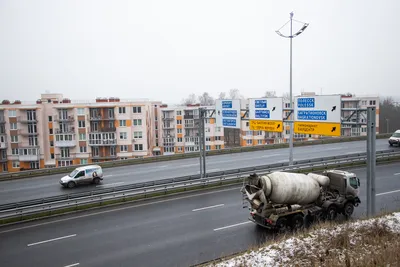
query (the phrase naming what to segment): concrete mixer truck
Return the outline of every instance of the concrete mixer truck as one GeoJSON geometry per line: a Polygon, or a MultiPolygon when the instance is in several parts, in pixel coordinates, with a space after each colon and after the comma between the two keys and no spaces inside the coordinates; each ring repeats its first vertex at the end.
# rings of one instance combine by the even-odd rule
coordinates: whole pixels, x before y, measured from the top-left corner
{"type": "Polygon", "coordinates": [[[342,214],[349,218],[352,214],[354,210],[361,202],[358,196],[360,185],[360,181],[354,173],[340,170],[327,170],[320,174],[312,173],[304,174],[300,173],[278,172],[274,172],[261,176],[253,174],[245,178],[243,186],[241,190],[245,201],[250,203],[250,214],[249,219],[258,225],[270,229],[276,229],[282,231],[310,226],[313,222],[323,220],[335,220],[338,214],[342,214]]]}

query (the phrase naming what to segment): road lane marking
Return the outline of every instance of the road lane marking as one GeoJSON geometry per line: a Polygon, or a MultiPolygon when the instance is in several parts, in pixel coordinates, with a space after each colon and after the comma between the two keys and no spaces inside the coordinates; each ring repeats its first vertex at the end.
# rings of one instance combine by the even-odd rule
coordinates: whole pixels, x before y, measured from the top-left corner
{"type": "Polygon", "coordinates": [[[400,190],[397,190],[393,191],[385,192],[377,194],[375,195],[377,196],[385,195],[389,194],[396,193],[400,192],[400,190]]]}
{"type": "Polygon", "coordinates": [[[250,223],[252,223],[251,221],[247,221],[245,222],[239,223],[232,225],[230,225],[219,228],[214,229],[214,231],[217,231],[226,229],[242,225],[250,223]]]}
{"type": "Polygon", "coordinates": [[[125,182],[118,182],[109,184],[96,185],[96,187],[104,187],[111,186],[120,185],[124,183],[125,182]]]}
{"type": "Polygon", "coordinates": [[[283,154],[271,154],[269,155],[264,155],[260,157],[262,158],[266,158],[268,157],[279,156],[283,154]]]}
{"type": "Polygon", "coordinates": [[[80,263],[74,263],[74,264],[63,266],[66,267],[72,267],[80,265],[80,263]]]}
{"type": "Polygon", "coordinates": [[[27,245],[28,247],[31,246],[37,245],[50,242],[59,240],[69,238],[74,237],[77,235],[75,234],[71,235],[70,235],[56,238],[47,240],[34,243],[33,243],[27,245]]]}
{"type": "Polygon", "coordinates": [[[395,176],[400,175],[400,173],[396,173],[394,174],[395,176]]]}
{"type": "Polygon", "coordinates": [[[232,188],[224,189],[214,191],[188,195],[180,197],[165,199],[157,201],[135,205],[134,201],[131,206],[113,209],[81,215],[57,220],[30,225],[3,231],[0,231],[0,235],[1,234],[32,228],[67,221],[94,216],[108,213],[115,212],[147,206],[163,203],[170,202],[177,200],[187,199],[189,198],[207,195],[224,192],[237,190],[242,187],[236,187],[232,188]]]}
{"type": "Polygon", "coordinates": [[[192,212],[199,211],[209,209],[210,209],[218,207],[224,206],[224,204],[217,204],[219,205],[215,205],[201,208],[191,210],[194,211],[192,212]]]}

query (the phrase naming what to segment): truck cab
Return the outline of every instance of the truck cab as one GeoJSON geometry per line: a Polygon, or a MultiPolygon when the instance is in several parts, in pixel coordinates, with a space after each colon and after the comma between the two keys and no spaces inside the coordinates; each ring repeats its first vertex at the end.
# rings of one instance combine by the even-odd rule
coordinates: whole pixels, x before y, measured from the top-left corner
{"type": "Polygon", "coordinates": [[[340,195],[344,195],[348,196],[349,195],[354,197],[358,197],[359,195],[360,181],[358,177],[357,177],[355,173],[353,173],[341,170],[327,170],[323,172],[323,175],[328,176],[330,180],[329,189],[331,191],[336,193],[340,195]]]}

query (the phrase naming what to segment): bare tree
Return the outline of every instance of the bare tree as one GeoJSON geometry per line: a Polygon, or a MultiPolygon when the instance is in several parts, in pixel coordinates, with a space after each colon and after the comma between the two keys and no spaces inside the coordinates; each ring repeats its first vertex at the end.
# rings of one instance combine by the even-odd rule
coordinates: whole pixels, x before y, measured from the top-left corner
{"type": "Polygon", "coordinates": [[[182,103],[183,105],[194,104],[197,102],[197,98],[195,94],[191,94],[187,97],[189,98],[182,99],[182,103]]]}
{"type": "Polygon", "coordinates": [[[235,88],[234,89],[230,89],[229,93],[230,99],[242,99],[244,98],[240,93],[239,89],[235,88]]]}
{"type": "Polygon", "coordinates": [[[215,104],[215,99],[211,96],[210,96],[208,92],[204,92],[201,96],[198,97],[200,104],[204,106],[210,106],[215,104]]]}
{"type": "Polygon", "coordinates": [[[267,97],[265,98],[270,97],[276,97],[276,91],[269,91],[267,90],[264,95],[263,97],[267,97]]]}
{"type": "Polygon", "coordinates": [[[219,97],[218,95],[218,99],[226,99],[226,93],[224,92],[220,92],[219,97]]]}

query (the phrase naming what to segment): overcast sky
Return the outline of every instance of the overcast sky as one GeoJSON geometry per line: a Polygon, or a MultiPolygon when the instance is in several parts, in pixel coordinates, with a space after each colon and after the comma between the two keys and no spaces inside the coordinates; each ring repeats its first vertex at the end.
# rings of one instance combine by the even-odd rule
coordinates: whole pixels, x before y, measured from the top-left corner
{"type": "MultiPolygon", "coordinates": [[[[399,85],[399,20],[400,0],[341,0],[323,1],[217,0],[125,0],[62,1],[58,0],[0,0],[0,75],[1,99],[35,100],[47,90],[53,93],[61,93],[72,99],[92,99],[96,97],[147,98],[174,104],[191,93],[199,94],[206,91],[216,98],[221,91],[227,92],[232,88],[238,88],[245,97],[261,97],[266,90],[274,90],[279,95],[289,91],[289,40],[278,36],[275,31],[288,21],[290,12],[294,11],[294,19],[311,24],[304,32],[293,40],[293,93],[298,94],[303,90],[326,94],[350,92],[361,95],[387,95],[400,96],[399,85]]],[[[294,26],[297,31],[303,24],[295,22],[294,26]]],[[[289,34],[288,24],[281,32],[289,34]]]]}

